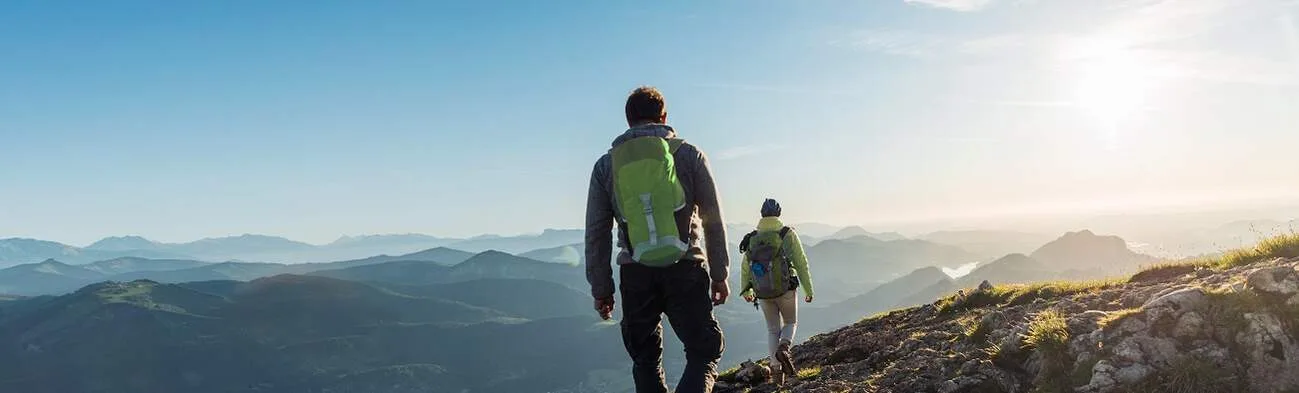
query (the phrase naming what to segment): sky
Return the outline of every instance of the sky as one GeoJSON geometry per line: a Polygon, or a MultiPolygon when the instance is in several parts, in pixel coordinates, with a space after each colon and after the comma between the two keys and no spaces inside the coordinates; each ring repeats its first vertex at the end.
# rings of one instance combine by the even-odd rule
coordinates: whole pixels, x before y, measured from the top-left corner
{"type": "Polygon", "coordinates": [[[661,88],[668,100],[670,124],[710,156],[729,222],[753,222],[763,197],[778,198],[789,221],[886,226],[917,222],[952,223],[1017,215],[1121,211],[1299,200],[1299,2],[1292,0],[973,0],[562,2],[465,1],[174,2],[170,1],[60,2],[0,1],[0,237],[35,237],[83,245],[105,236],[133,234],[170,242],[259,232],[323,244],[343,235],[418,232],[449,237],[581,227],[591,166],[626,127],[621,108],[629,90],[643,83],[661,88]]]}

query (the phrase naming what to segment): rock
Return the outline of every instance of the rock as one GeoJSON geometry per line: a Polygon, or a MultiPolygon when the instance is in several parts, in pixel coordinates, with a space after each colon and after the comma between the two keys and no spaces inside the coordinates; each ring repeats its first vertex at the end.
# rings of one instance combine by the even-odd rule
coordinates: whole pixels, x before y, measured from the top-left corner
{"type": "Polygon", "coordinates": [[[1206,360],[1219,367],[1228,367],[1231,362],[1231,354],[1227,349],[1210,340],[1200,340],[1191,345],[1196,348],[1190,352],[1190,355],[1195,358],[1206,360]]]}
{"type": "Polygon", "coordinates": [[[976,290],[979,292],[985,292],[993,290],[993,286],[989,281],[985,280],[979,284],[979,285],[976,290]]]}
{"type": "Polygon", "coordinates": [[[1117,380],[1115,379],[1115,375],[1119,370],[1106,360],[1100,360],[1092,367],[1092,376],[1088,384],[1078,390],[1086,392],[1108,392],[1114,389],[1117,384],[1117,380]]]}
{"type": "Polygon", "coordinates": [[[940,393],[953,393],[959,390],[961,387],[956,381],[952,380],[948,380],[939,384],[938,391],[940,393]]]}
{"type": "Polygon", "coordinates": [[[1130,315],[1119,321],[1117,327],[1110,329],[1117,335],[1130,335],[1146,331],[1149,329],[1149,325],[1146,321],[1143,315],[1130,315]]]}
{"type": "Polygon", "coordinates": [[[1071,334],[1075,336],[1092,332],[1099,329],[1099,321],[1107,315],[1104,311],[1090,310],[1068,317],[1067,322],[1068,329],[1071,334]]]}
{"type": "Polygon", "coordinates": [[[1207,295],[1202,288],[1196,287],[1184,288],[1157,295],[1141,307],[1146,314],[1148,323],[1155,324],[1160,322],[1167,318],[1177,319],[1182,313],[1199,310],[1207,301],[1207,295]]]}
{"type": "Polygon", "coordinates": [[[1299,292],[1299,275],[1294,268],[1287,266],[1277,266],[1257,269],[1248,274],[1246,281],[1246,287],[1251,290],[1263,294],[1279,295],[1289,297],[1299,292]]]}
{"type": "Polygon", "coordinates": [[[771,375],[771,370],[766,366],[754,362],[750,360],[744,362],[740,365],[740,369],[736,373],[736,380],[750,384],[756,384],[765,383],[771,375]]]}
{"type": "Polygon", "coordinates": [[[1237,343],[1242,346],[1247,375],[1254,391],[1278,392],[1299,388],[1299,374],[1293,371],[1299,369],[1299,350],[1292,338],[1287,335],[1281,322],[1273,315],[1262,313],[1245,313],[1244,317],[1248,324],[1246,329],[1237,335],[1237,343]]]}
{"type": "Polygon", "coordinates": [[[1100,344],[1103,338],[1102,332],[1098,330],[1092,332],[1075,336],[1069,341],[1069,354],[1080,358],[1084,356],[1089,355],[1100,349],[1100,344]]]}
{"type": "Polygon", "coordinates": [[[1056,303],[1055,307],[1061,311],[1066,314],[1079,314],[1086,310],[1086,306],[1078,302],[1071,299],[1065,298],[1056,303]]]}
{"type": "Polygon", "coordinates": [[[1198,312],[1188,312],[1179,317],[1173,331],[1173,336],[1180,339],[1190,339],[1207,336],[1205,329],[1205,320],[1198,312]]]}
{"type": "Polygon", "coordinates": [[[1178,348],[1177,342],[1172,339],[1164,337],[1154,337],[1146,335],[1137,335],[1128,339],[1135,344],[1142,353],[1146,364],[1158,367],[1162,367],[1170,364],[1182,355],[1178,348]]]}
{"type": "Polygon", "coordinates": [[[1145,355],[1137,341],[1130,339],[1124,339],[1113,346],[1110,350],[1113,359],[1122,364],[1140,363],[1145,361],[1145,355]]]}
{"type": "Polygon", "coordinates": [[[1131,385],[1141,381],[1152,373],[1153,373],[1154,369],[1148,365],[1137,363],[1118,369],[1113,375],[1113,379],[1120,384],[1127,385],[1131,385]]]}

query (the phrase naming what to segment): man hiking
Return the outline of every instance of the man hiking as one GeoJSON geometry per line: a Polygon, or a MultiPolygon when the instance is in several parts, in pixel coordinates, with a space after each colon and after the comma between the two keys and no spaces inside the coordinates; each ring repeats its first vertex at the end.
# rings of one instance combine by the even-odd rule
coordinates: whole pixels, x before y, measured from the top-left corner
{"type": "Polygon", "coordinates": [[[740,249],[744,254],[741,270],[742,286],[740,293],[747,302],[759,302],[767,327],[772,375],[776,383],[783,383],[786,377],[793,377],[795,372],[790,353],[797,323],[797,298],[796,289],[801,286],[805,295],[805,302],[813,302],[813,288],[807,261],[801,242],[793,229],[785,226],[780,220],[781,208],[778,202],[767,198],[760,209],[761,217],[756,230],[746,235],[741,242],[740,249]]]}
{"type": "Polygon", "coordinates": [[[596,162],[591,177],[587,202],[585,240],[586,272],[598,314],[607,321],[613,315],[615,288],[611,263],[613,224],[617,223],[619,273],[623,308],[621,329],[624,345],[633,362],[632,372],[637,393],[664,393],[668,391],[662,366],[662,336],[661,315],[665,313],[673,330],[684,346],[687,364],[675,391],[679,393],[706,393],[712,390],[723,348],[723,335],[712,312],[714,306],[723,304],[729,295],[728,276],[729,260],[721,208],[707,158],[698,148],[678,138],[673,128],[665,124],[668,116],[662,94],[652,86],[635,89],[626,100],[625,113],[629,129],[613,141],[611,150],[596,162]],[[701,247],[700,228],[707,245],[701,247]]]}

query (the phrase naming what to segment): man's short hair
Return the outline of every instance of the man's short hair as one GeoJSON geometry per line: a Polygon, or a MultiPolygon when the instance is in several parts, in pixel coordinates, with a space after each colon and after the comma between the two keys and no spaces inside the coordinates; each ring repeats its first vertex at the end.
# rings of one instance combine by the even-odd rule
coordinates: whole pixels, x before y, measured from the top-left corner
{"type": "Polygon", "coordinates": [[[625,108],[626,118],[629,124],[635,124],[649,122],[659,122],[662,118],[666,116],[666,105],[662,94],[657,88],[649,86],[641,86],[631,92],[627,100],[625,108]]]}

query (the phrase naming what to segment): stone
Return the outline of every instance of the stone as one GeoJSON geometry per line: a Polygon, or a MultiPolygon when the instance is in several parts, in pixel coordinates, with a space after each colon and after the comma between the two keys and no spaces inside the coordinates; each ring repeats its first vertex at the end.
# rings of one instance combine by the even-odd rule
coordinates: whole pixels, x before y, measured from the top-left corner
{"type": "Polygon", "coordinates": [[[1149,325],[1143,317],[1142,315],[1131,315],[1120,320],[1117,327],[1113,329],[1118,335],[1129,335],[1147,331],[1149,329],[1149,325]]]}
{"type": "Polygon", "coordinates": [[[1173,331],[1173,336],[1180,339],[1191,339],[1208,335],[1205,329],[1205,320],[1198,312],[1188,312],[1179,317],[1173,331]]]}
{"type": "Polygon", "coordinates": [[[1225,348],[1213,341],[1205,340],[1201,340],[1193,343],[1194,350],[1190,351],[1190,355],[1195,358],[1206,360],[1219,367],[1227,367],[1231,361],[1230,352],[1225,348]]]}
{"type": "Polygon", "coordinates": [[[1128,339],[1142,352],[1145,364],[1161,367],[1168,365],[1181,356],[1181,352],[1178,348],[1177,342],[1172,339],[1164,337],[1154,337],[1147,335],[1137,335],[1128,339]]]}
{"type": "Polygon", "coordinates": [[[1244,317],[1248,327],[1237,335],[1237,343],[1241,345],[1248,378],[1254,391],[1285,391],[1299,388],[1299,374],[1293,371],[1299,369],[1299,349],[1292,338],[1286,334],[1284,327],[1275,316],[1264,313],[1245,313],[1244,317]]]}
{"type": "Polygon", "coordinates": [[[976,290],[980,292],[985,292],[990,291],[993,289],[993,285],[988,281],[987,280],[983,280],[979,285],[976,290]]]}
{"type": "Polygon", "coordinates": [[[1137,363],[1118,369],[1113,375],[1113,379],[1120,384],[1127,385],[1131,385],[1141,381],[1152,373],[1153,373],[1154,369],[1148,365],[1137,363]]]}
{"type": "Polygon", "coordinates": [[[1123,364],[1137,363],[1144,362],[1145,355],[1136,340],[1128,339],[1124,339],[1116,344],[1110,349],[1113,359],[1123,364]]]}
{"type": "Polygon", "coordinates": [[[1089,383],[1078,390],[1088,392],[1107,392],[1112,390],[1118,384],[1115,375],[1119,370],[1106,360],[1100,360],[1092,367],[1092,375],[1089,383]]]}
{"type": "Polygon", "coordinates": [[[1147,322],[1154,324],[1166,318],[1177,319],[1182,313],[1199,310],[1207,301],[1207,295],[1201,287],[1184,288],[1165,293],[1158,294],[1141,307],[1147,315],[1147,322]]]}
{"type": "Polygon", "coordinates": [[[939,384],[938,391],[940,393],[953,393],[957,391],[961,388],[960,384],[953,380],[947,380],[939,384]]]}
{"type": "Polygon", "coordinates": [[[740,369],[736,373],[736,379],[741,382],[752,384],[757,384],[766,382],[771,375],[771,371],[768,367],[749,360],[744,362],[740,365],[740,369]]]}
{"type": "Polygon", "coordinates": [[[1075,336],[1092,332],[1099,329],[1099,322],[1108,314],[1098,310],[1089,310],[1069,317],[1067,320],[1068,331],[1075,336]]]}
{"type": "Polygon", "coordinates": [[[1287,266],[1280,266],[1276,267],[1269,267],[1257,269],[1249,273],[1246,280],[1246,286],[1251,290],[1263,294],[1279,295],[1289,297],[1299,292],[1299,275],[1294,268],[1287,266]]]}

